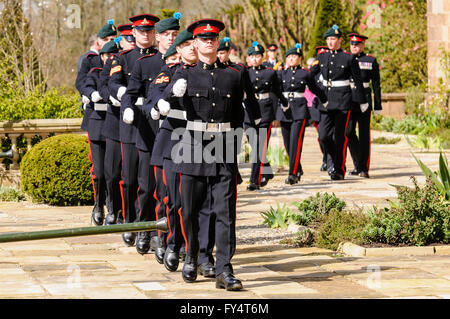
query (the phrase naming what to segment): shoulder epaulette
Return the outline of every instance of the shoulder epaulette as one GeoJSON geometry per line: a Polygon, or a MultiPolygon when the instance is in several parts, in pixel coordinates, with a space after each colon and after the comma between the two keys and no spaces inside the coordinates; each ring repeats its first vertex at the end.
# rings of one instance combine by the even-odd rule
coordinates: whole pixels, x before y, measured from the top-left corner
{"type": "Polygon", "coordinates": [[[151,54],[145,55],[138,59],[137,61],[139,61],[145,58],[151,57],[155,55],[155,53],[153,53],[151,54]]]}
{"type": "Polygon", "coordinates": [[[239,73],[240,73],[240,71],[230,66],[226,66],[229,68],[239,73]]]}
{"type": "Polygon", "coordinates": [[[90,73],[94,72],[92,71],[100,70],[100,71],[104,69],[99,67],[95,67],[93,68],[88,72],[90,73]]]}
{"type": "Polygon", "coordinates": [[[348,54],[350,55],[354,55],[352,53],[345,51],[342,52],[348,54]]]}
{"type": "Polygon", "coordinates": [[[265,68],[269,70],[275,71],[273,68],[267,67],[265,68]]]}
{"type": "Polygon", "coordinates": [[[310,72],[310,69],[306,68],[302,68],[302,69],[307,71],[310,72]]]}
{"type": "Polygon", "coordinates": [[[370,57],[375,58],[374,56],[370,54],[365,54],[370,57]]]}
{"type": "Polygon", "coordinates": [[[122,55],[130,52],[134,49],[130,49],[128,50],[127,50],[120,52],[116,55],[121,56],[122,56],[122,55]]]}
{"type": "Polygon", "coordinates": [[[93,52],[89,53],[84,57],[86,58],[98,56],[99,55],[93,52]]]}
{"type": "Polygon", "coordinates": [[[169,63],[171,64],[167,64],[166,67],[167,69],[168,67],[168,69],[173,67],[176,66],[180,65],[180,63],[169,63]]]}

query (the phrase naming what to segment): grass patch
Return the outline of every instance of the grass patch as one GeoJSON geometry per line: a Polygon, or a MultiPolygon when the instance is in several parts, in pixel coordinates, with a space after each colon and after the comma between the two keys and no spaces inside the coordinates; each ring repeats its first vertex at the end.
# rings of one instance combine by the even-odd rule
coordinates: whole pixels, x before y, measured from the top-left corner
{"type": "Polygon", "coordinates": [[[396,144],[402,139],[399,137],[392,138],[381,136],[383,137],[378,137],[373,139],[372,142],[374,144],[396,144]]]}
{"type": "Polygon", "coordinates": [[[23,201],[26,199],[24,193],[19,189],[14,188],[16,187],[11,187],[1,186],[0,189],[0,201],[7,202],[18,202],[23,201]]]}

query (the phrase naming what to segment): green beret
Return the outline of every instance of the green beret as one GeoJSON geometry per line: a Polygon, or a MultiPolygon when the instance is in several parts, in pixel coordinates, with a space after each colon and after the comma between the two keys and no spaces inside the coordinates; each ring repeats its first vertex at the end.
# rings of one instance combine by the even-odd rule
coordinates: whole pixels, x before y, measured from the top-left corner
{"type": "Polygon", "coordinates": [[[226,37],[221,40],[220,41],[219,46],[217,50],[217,51],[221,51],[225,50],[227,51],[231,49],[231,45],[230,38],[228,37],[226,37]]]}
{"type": "Polygon", "coordinates": [[[331,36],[342,37],[342,33],[338,26],[337,25],[333,25],[332,27],[325,32],[324,36],[325,40],[326,38],[331,36]]]}
{"type": "Polygon", "coordinates": [[[108,24],[104,25],[97,34],[99,38],[103,39],[109,36],[113,36],[117,35],[117,29],[114,25],[114,20],[110,19],[112,20],[108,20],[108,24]]]}
{"type": "Polygon", "coordinates": [[[165,59],[177,53],[176,48],[175,42],[174,44],[173,44],[168,48],[166,52],[163,56],[164,60],[165,59]]]}
{"type": "Polygon", "coordinates": [[[162,33],[168,30],[179,30],[180,28],[179,20],[180,20],[182,16],[181,13],[177,12],[172,17],[164,19],[155,24],[156,32],[158,33],[162,33]]]}
{"type": "Polygon", "coordinates": [[[295,54],[301,56],[299,57],[303,56],[303,51],[302,53],[301,47],[302,47],[300,43],[297,43],[294,47],[289,49],[285,54],[285,57],[290,56],[288,55],[295,54]]]}
{"type": "Polygon", "coordinates": [[[116,41],[109,41],[104,45],[100,51],[100,54],[109,53],[115,53],[119,52],[119,49],[116,41]]]}
{"type": "Polygon", "coordinates": [[[189,40],[193,40],[193,34],[185,29],[181,32],[179,34],[175,39],[174,41],[174,45],[176,46],[180,45],[185,42],[189,40]]]}
{"type": "Polygon", "coordinates": [[[249,48],[247,52],[250,57],[250,55],[254,55],[261,54],[262,55],[265,51],[264,47],[257,42],[255,41],[251,44],[253,45],[249,48]]]}

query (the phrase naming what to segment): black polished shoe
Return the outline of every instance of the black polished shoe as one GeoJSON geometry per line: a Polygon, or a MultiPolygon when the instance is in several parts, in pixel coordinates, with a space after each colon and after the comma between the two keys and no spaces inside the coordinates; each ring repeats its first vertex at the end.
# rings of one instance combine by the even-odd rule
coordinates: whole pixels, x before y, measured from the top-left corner
{"type": "Polygon", "coordinates": [[[323,163],[320,169],[320,171],[327,171],[327,163],[323,163]]]}
{"type": "Polygon", "coordinates": [[[180,256],[179,252],[172,251],[170,248],[167,248],[164,255],[164,260],[163,260],[165,268],[169,271],[171,272],[175,272],[178,269],[180,256]]]}
{"type": "Polygon", "coordinates": [[[289,175],[287,179],[285,180],[285,184],[293,185],[298,183],[299,181],[299,177],[298,177],[294,175],[289,175]]]}
{"type": "Polygon", "coordinates": [[[186,258],[186,253],[185,248],[183,245],[180,250],[179,257],[180,261],[184,262],[186,258]]]}
{"type": "Polygon", "coordinates": [[[197,278],[197,267],[198,269],[197,263],[197,259],[193,257],[189,256],[186,256],[186,259],[182,269],[182,277],[185,282],[190,283],[194,282],[197,278]]]}
{"type": "Polygon", "coordinates": [[[359,175],[360,177],[369,178],[369,176],[368,172],[362,171],[362,173],[361,171],[359,175]]]}
{"type": "Polygon", "coordinates": [[[152,236],[150,240],[150,252],[155,252],[158,247],[160,247],[160,238],[156,235],[157,236],[152,236]]]}
{"type": "Polygon", "coordinates": [[[103,206],[94,206],[92,213],[92,220],[94,224],[98,226],[102,226],[104,221],[104,211],[103,206]]]}
{"type": "Polygon", "coordinates": [[[160,241],[160,246],[156,248],[154,254],[155,252],[155,257],[158,263],[163,264],[164,256],[165,256],[166,246],[165,244],[160,241]]]}
{"type": "Polygon", "coordinates": [[[355,176],[360,174],[361,172],[361,171],[357,169],[354,169],[348,173],[351,175],[354,175],[355,176]]]}
{"type": "Polygon", "coordinates": [[[268,183],[271,178],[263,177],[261,179],[260,187],[265,187],[268,183]]]}
{"type": "Polygon", "coordinates": [[[344,176],[341,174],[335,171],[331,172],[330,176],[331,180],[344,180],[344,176]]]}
{"type": "Polygon", "coordinates": [[[105,225],[113,225],[117,223],[117,219],[118,215],[117,213],[109,212],[106,217],[105,221],[105,225]]]}
{"type": "Polygon", "coordinates": [[[122,238],[125,244],[130,247],[134,246],[136,239],[137,234],[134,232],[127,232],[122,234],[122,238]]]}
{"type": "Polygon", "coordinates": [[[198,273],[205,277],[210,278],[214,278],[216,275],[215,268],[213,264],[209,262],[208,263],[204,263],[199,265],[198,268],[198,273]]]}
{"type": "Polygon", "coordinates": [[[243,180],[241,175],[238,171],[237,178],[237,184],[239,185],[243,183],[243,180]]]}
{"type": "Polygon", "coordinates": [[[256,184],[252,183],[251,183],[247,186],[247,190],[252,191],[261,189],[260,188],[260,186],[256,184]]]}
{"type": "Polygon", "coordinates": [[[136,244],[136,249],[138,253],[142,255],[148,253],[148,252],[150,248],[150,232],[139,232],[137,237],[136,244]]]}
{"type": "Polygon", "coordinates": [[[221,289],[225,289],[228,291],[235,291],[243,289],[243,285],[239,279],[235,278],[233,274],[228,272],[224,272],[217,276],[216,279],[216,288],[221,289]]]}

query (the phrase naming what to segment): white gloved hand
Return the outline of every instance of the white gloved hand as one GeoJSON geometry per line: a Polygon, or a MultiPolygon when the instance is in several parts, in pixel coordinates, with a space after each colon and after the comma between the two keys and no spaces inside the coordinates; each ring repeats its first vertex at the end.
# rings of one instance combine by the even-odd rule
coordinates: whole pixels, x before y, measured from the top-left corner
{"type": "Polygon", "coordinates": [[[360,109],[363,114],[367,109],[368,109],[369,105],[368,103],[363,103],[365,104],[360,104],[360,109]]]}
{"type": "Polygon", "coordinates": [[[328,102],[328,101],[324,103],[323,104],[324,108],[327,108],[328,102]]]}
{"type": "Polygon", "coordinates": [[[117,93],[118,100],[121,101],[122,98],[126,91],[126,87],[122,87],[124,86],[120,87],[117,93]]]}
{"type": "Polygon", "coordinates": [[[90,100],[87,96],[83,95],[82,98],[82,103],[85,105],[90,103],[90,100]]]}
{"type": "Polygon", "coordinates": [[[187,81],[184,79],[179,79],[174,85],[172,89],[174,96],[179,97],[183,97],[186,91],[187,87],[187,81]]]}
{"type": "Polygon", "coordinates": [[[374,115],[381,115],[382,111],[383,110],[374,110],[374,115]]]}
{"type": "Polygon", "coordinates": [[[102,100],[102,98],[99,93],[98,91],[94,91],[91,95],[91,98],[92,102],[97,103],[95,102],[100,102],[98,101],[102,100]]]}
{"type": "Polygon", "coordinates": [[[118,107],[122,106],[121,105],[120,101],[116,100],[113,96],[110,96],[110,101],[112,102],[113,106],[118,107]]]}
{"type": "Polygon", "coordinates": [[[151,112],[151,118],[154,120],[159,120],[160,118],[160,112],[159,112],[154,108],[152,108],[150,114],[151,112]]]}
{"type": "Polygon", "coordinates": [[[124,110],[123,117],[123,122],[127,124],[132,124],[134,120],[134,112],[131,108],[127,108],[124,110]]]}
{"type": "Polygon", "coordinates": [[[285,107],[281,105],[282,111],[285,112],[290,108],[290,105],[289,104],[285,107]]]}
{"type": "Polygon", "coordinates": [[[159,111],[161,115],[166,116],[170,111],[171,110],[170,103],[164,100],[165,99],[160,99],[157,104],[159,111]]]}
{"type": "Polygon", "coordinates": [[[261,123],[261,118],[255,120],[255,125],[259,125],[260,121],[261,123]]]}

